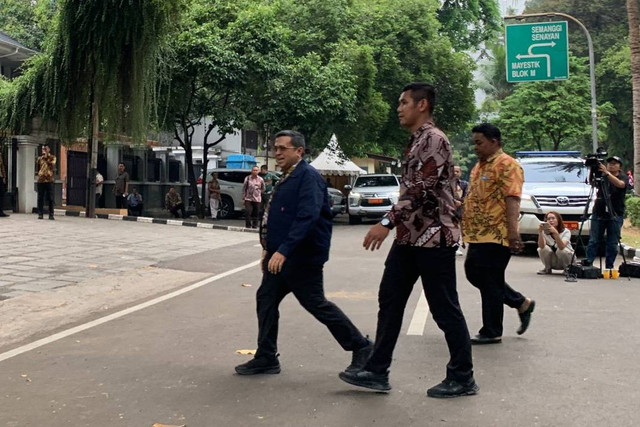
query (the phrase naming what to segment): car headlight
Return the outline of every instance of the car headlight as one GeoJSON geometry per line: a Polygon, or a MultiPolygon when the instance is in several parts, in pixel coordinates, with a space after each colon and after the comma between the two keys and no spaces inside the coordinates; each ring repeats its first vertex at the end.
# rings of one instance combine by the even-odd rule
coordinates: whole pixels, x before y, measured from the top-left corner
{"type": "Polygon", "coordinates": [[[360,193],[352,193],[350,194],[349,195],[349,206],[354,207],[355,207],[359,206],[361,197],[362,197],[360,193]]]}

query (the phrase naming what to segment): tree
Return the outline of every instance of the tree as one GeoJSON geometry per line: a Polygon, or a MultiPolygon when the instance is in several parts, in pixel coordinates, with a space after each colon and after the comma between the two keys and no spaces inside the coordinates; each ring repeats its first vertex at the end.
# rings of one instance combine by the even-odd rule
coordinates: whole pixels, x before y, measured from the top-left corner
{"type": "MultiPolygon", "coordinates": [[[[640,15],[637,0],[626,0],[629,29],[629,41],[631,60],[632,84],[633,106],[633,129],[634,163],[634,176],[640,176],[640,162],[637,160],[640,159],[640,15]]],[[[640,186],[636,186],[634,191],[636,195],[640,195],[640,186]]]]}
{"type": "MultiPolygon", "coordinates": [[[[196,180],[193,167],[193,136],[195,127],[207,121],[207,128],[203,142],[203,173],[206,174],[209,149],[222,141],[229,134],[243,127],[247,121],[247,117],[255,107],[254,99],[259,98],[271,81],[280,77],[284,68],[283,61],[287,61],[290,54],[285,45],[286,33],[277,21],[273,7],[245,2],[230,3],[217,0],[200,0],[191,2],[190,7],[183,16],[179,34],[172,36],[175,50],[169,59],[172,79],[165,126],[172,129],[176,139],[185,150],[188,178],[193,196],[197,194],[196,180]],[[218,130],[220,138],[210,142],[208,138],[214,129],[218,130]]],[[[201,197],[194,197],[197,216],[204,217],[204,209],[202,201],[206,190],[204,185],[201,197]]]]}
{"type": "Polygon", "coordinates": [[[438,19],[442,25],[441,32],[447,36],[456,50],[478,49],[483,42],[490,42],[495,40],[502,27],[499,7],[495,0],[444,0],[437,14],[438,19]]]}
{"type": "Polygon", "coordinates": [[[46,38],[47,32],[49,31],[52,19],[57,9],[58,1],[54,0],[36,0],[32,1],[18,0],[0,0],[0,31],[4,32],[19,42],[27,47],[35,50],[39,50],[43,48],[46,38]]]}
{"type": "MultiPolygon", "coordinates": [[[[504,135],[508,150],[522,149],[555,150],[562,148],[586,148],[591,129],[589,84],[585,60],[570,57],[570,79],[560,82],[535,82],[518,84],[514,92],[500,103],[500,117],[497,123],[504,135]]],[[[610,114],[614,111],[610,103],[600,104],[600,115],[610,114]]],[[[600,120],[599,132],[603,134],[606,127],[606,120],[600,120]]]]}

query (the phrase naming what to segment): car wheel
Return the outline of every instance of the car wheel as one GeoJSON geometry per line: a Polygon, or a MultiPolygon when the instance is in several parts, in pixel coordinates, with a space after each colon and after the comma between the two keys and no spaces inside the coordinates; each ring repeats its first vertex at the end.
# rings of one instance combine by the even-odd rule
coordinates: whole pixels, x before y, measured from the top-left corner
{"type": "Polygon", "coordinates": [[[362,218],[358,216],[350,215],[349,216],[349,224],[352,225],[361,224],[362,220],[362,218]]]}
{"type": "Polygon", "coordinates": [[[228,219],[233,217],[234,211],[234,204],[232,199],[228,196],[222,195],[218,215],[218,219],[228,219]]]}

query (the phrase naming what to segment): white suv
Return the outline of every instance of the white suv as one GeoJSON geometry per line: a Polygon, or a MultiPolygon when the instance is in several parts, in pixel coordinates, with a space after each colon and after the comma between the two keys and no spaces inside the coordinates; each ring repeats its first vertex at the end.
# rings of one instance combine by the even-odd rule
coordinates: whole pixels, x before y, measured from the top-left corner
{"type": "MultiPolygon", "coordinates": [[[[581,152],[573,151],[521,151],[515,153],[515,157],[520,163],[524,172],[524,183],[520,208],[519,231],[523,241],[537,241],[539,223],[544,221],[545,214],[554,210],[562,215],[565,227],[570,230],[574,239],[576,239],[586,207],[589,203],[588,214],[592,211],[595,194],[590,192],[591,188],[588,182],[589,169],[584,165],[584,161],[579,157],[581,152]]],[[[588,240],[590,228],[590,220],[585,220],[583,226],[581,235],[584,243],[588,240]]]]}
{"type": "Polygon", "coordinates": [[[385,215],[398,200],[400,187],[399,182],[396,176],[392,174],[370,174],[359,176],[356,180],[352,189],[350,186],[345,186],[345,190],[351,190],[348,196],[348,204],[349,224],[357,224],[361,222],[362,218],[379,218],[385,215]]]}

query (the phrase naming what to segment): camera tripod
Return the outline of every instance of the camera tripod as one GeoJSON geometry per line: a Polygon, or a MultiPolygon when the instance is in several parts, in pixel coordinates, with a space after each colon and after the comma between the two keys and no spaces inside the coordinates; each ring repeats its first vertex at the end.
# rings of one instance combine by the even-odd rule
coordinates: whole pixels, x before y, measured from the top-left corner
{"type": "MultiPolygon", "coordinates": [[[[609,182],[604,179],[600,173],[592,172],[592,183],[586,205],[582,216],[580,219],[581,224],[577,235],[576,248],[574,252],[570,263],[565,270],[566,280],[564,281],[573,282],[577,281],[577,275],[570,272],[570,268],[575,262],[577,250],[580,244],[586,253],[587,248],[582,239],[582,234],[584,223],[589,217],[589,207],[595,191],[599,190],[601,197],[605,204],[605,208],[610,217],[603,221],[616,221],[619,217],[613,208],[609,192],[609,182]]],[[[618,233],[617,238],[618,251],[622,254],[623,263],[627,263],[621,241],[621,233],[618,233]]],[[[598,247],[599,263],[600,271],[602,271],[602,256],[598,247]]],[[[600,234],[604,236],[604,232],[600,234]]],[[[627,279],[630,280],[630,275],[627,279]]],[[[606,248],[605,253],[606,256],[606,248]]]]}

